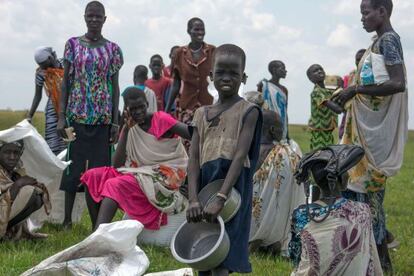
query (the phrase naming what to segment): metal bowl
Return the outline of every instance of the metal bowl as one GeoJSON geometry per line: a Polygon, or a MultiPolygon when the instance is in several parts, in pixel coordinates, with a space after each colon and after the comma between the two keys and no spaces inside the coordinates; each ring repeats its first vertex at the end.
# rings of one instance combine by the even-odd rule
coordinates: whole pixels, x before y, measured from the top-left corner
{"type": "Polygon", "coordinates": [[[227,233],[226,233],[223,219],[219,215],[217,223],[200,222],[198,223],[190,223],[186,222],[181,225],[173,237],[171,243],[170,248],[173,256],[176,260],[193,268],[199,271],[208,271],[217,267],[224,261],[228,254],[230,247],[230,241],[227,233]]]}
{"type": "MultiPolygon", "coordinates": [[[[233,187],[232,189],[224,205],[224,206],[219,215],[222,217],[225,223],[231,220],[237,213],[240,207],[241,203],[241,197],[238,191],[233,187]]],[[[219,192],[224,181],[223,179],[219,179],[210,183],[203,188],[198,195],[198,199],[203,207],[207,205],[209,202],[215,198],[217,193],[219,192]]]]}

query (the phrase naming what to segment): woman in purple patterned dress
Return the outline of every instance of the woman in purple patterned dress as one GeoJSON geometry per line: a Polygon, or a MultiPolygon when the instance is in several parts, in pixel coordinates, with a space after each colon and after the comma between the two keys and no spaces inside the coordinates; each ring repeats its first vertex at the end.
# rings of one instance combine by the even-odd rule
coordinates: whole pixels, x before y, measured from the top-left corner
{"type": "Polygon", "coordinates": [[[102,36],[102,27],[106,20],[104,5],[97,1],[87,3],[84,16],[87,27],[87,33],[83,36],[71,38],[66,42],[64,54],[64,78],[62,86],[61,107],[57,129],[61,137],[67,138],[65,127],[73,127],[77,138],[69,144],[67,159],[72,160],[72,164],[68,167],[62,178],[60,189],[65,191],[65,218],[63,223],[66,228],[70,228],[72,223],[71,216],[76,192],[82,191],[80,187],[80,177],[83,172],[91,168],[111,165],[111,145],[117,142],[118,126],[119,86],[118,81],[118,73],[123,64],[123,59],[120,47],[102,36]]]}

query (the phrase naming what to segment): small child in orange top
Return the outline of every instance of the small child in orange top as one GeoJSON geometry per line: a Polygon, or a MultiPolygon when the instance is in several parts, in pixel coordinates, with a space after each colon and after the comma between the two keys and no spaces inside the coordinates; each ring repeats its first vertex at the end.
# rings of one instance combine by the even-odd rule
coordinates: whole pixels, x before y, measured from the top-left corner
{"type": "Polygon", "coordinates": [[[161,56],[156,54],[150,58],[150,62],[149,67],[152,73],[152,78],[147,80],[145,83],[145,85],[155,92],[157,99],[157,107],[159,111],[163,111],[165,108],[165,97],[168,91],[172,81],[168,78],[162,75],[162,71],[164,66],[163,60],[161,56]]]}

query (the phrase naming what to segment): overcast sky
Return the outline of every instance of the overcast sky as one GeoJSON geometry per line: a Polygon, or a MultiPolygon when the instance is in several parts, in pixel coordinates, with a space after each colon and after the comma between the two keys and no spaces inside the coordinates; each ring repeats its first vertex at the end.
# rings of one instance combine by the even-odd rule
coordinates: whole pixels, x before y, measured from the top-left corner
{"type": "MultiPolygon", "coordinates": [[[[230,0],[104,0],[107,16],[103,31],[104,36],[120,45],[123,51],[125,63],[120,73],[120,90],[131,84],[133,68],[139,64],[147,65],[152,54],[159,53],[164,57],[165,63],[169,63],[168,53],[171,46],[188,44],[189,40],[186,30],[186,24],[189,18],[197,16],[205,20],[206,30],[205,42],[212,44],[234,43],[246,50],[248,80],[245,90],[253,90],[261,79],[268,78],[267,66],[270,60],[279,59],[285,62],[288,72],[287,78],[282,82],[289,88],[289,117],[291,123],[307,123],[310,111],[310,101],[309,97],[312,87],[306,76],[306,70],[312,63],[320,63],[328,74],[346,75],[354,67],[354,55],[357,49],[369,47],[372,35],[365,32],[361,27],[359,8],[360,0],[296,0],[290,1],[230,0]]],[[[78,0],[0,0],[0,108],[26,109],[30,107],[34,92],[34,74],[36,66],[33,56],[34,49],[39,46],[51,46],[57,51],[58,56],[62,56],[65,42],[69,37],[82,35],[87,30],[83,19],[84,7],[88,1],[78,0]]],[[[414,70],[414,37],[412,33],[414,26],[414,0],[394,0],[393,27],[401,35],[408,75],[409,90],[414,91],[412,76],[414,70]]],[[[409,97],[410,117],[414,119],[413,98],[409,97]]],[[[414,120],[410,119],[410,129],[414,129],[414,120]]],[[[39,109],[43,110],[45,103],[44,98],[39,109]]]]}

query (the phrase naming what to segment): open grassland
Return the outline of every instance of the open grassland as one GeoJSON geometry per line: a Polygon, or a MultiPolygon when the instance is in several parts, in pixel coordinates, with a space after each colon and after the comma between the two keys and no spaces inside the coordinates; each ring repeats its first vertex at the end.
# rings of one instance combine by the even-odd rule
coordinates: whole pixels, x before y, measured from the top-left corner
{"type": "MultiPolygon", "coordinates": [[[[388,227],[402,244],[399,249],[391,252],[395,275],[414,275],[414,221],[413,217],[414,203],[414,132],[410,132],[408,144],[405,149],[404,164],[400,173],[389,181],[387,188],[387,193],[385,201],[388,227]]],[[[18,275],[48,257],[84,239],[90,232],[89,216],[85,213],[80,224],[75,224],[72,231],[63,231],[58,225],[45,225],[40,231],[51,235],[46,241],[37,242],[27,241],[0,243],[0,275],[18,275]]],[[[254,272],[250,275],[289,275],[292,268],[289,262],[280,258],[267,255],[251,255],[254,272]]],[[[149,272],[176,269],[183,266],[174,261],[168,249],[151,246],[144,246],[143,249],[151,261],[149,272]]],[[[303,126],[290,126],[290,136],[300,144],[303,152],[308,152],[309,134],[303,126]]],[[[0,111],[0,130],[10,127],[24,118],[25,112],[0,111]]],[[[43,113],[38,113],[35,117],[33,123],[42,134],[44,130],[43,113]]]]}

